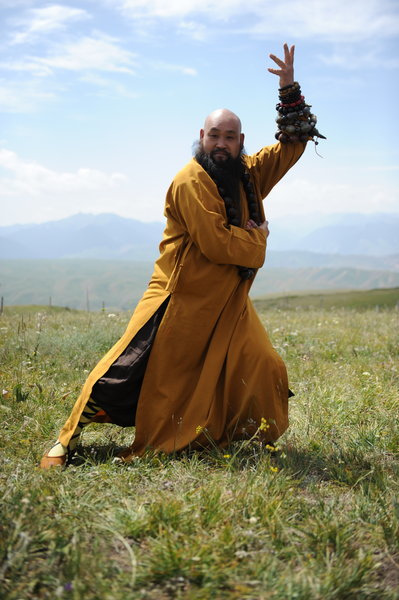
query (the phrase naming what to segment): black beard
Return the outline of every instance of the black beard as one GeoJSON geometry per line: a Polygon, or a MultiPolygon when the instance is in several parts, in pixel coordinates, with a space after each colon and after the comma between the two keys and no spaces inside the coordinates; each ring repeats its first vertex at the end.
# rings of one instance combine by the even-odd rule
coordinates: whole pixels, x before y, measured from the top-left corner
{"type": "Polygon", "coordinates": [[[239,215],[241,213],[240,204],[240,182],[245,170],[245,166],[242,158],[244,153],[244,148],[241,148],[239,156],[234,158],[226,152],[227,159],[222,160],[214,160],[215,150],[208,154],[204,152],[201,141],[197,141],[193,147],[195,159],[215,182],[219,188],[223,188],[225,192],[225,196],[231,197],[239,215]]]}
{"type": "MultiPolygon", "coordinates": [[[[240,189],[240,182],[246,172],[246,169],[243,157],[245,153],[243,146],[237,158],[232,158],[230,154],[226,152],[226,159],[215,161],[213,156],[215,151],[208,154],[203,151],[203,146],[200,139],[193,144],[193,153],[195,159],[215,182],[218,188],[219,193],[225,202],[226,208],[227,222],[236,226],[240,226],[242,211],[241,212],[240,189]],[[236,212],[231,219],[231,211],[227,207],[227,200],[232,200],[236,212]]],[[[241,278],[245,280],[253,278],[255,271],[244,266],[238,266],[238,271],[241,278]]]]}
{"type": "Polygon", "coordinates": [[[208,154],[204,152],[201,141],[198,141],[193,144],[194,157],[197,161],[211,177],[215,182],[227,185],[229,181],[235,180],[239,181],[245,171],[245,167],[242,158],[244,150],[243,146],[238,157],[234,158],[225,150],[226,159],[222,160],[215,160],[213,155],[217,154],[215,150],[208,154]]]}

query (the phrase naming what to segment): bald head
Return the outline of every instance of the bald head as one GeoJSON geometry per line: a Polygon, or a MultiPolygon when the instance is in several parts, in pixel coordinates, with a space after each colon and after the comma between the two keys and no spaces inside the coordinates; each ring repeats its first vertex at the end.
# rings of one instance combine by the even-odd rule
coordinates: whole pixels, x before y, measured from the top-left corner
{"type": "Polygon", "coordinates": [[[239,118],[236,114],[229,110],[224,108],[222,109],[217,109],[212,112],[206,117],[204,125],[204,130],[215,126],[218,127],[225,126],[237,130],[240,135],[241,133],[241,122],[239,118]]]}
{"type": "Polygon", "coordinates": [[[215,161],[223,161],[229,158],[238,158],[244,142],[244,135],[241,131],[241,122],[237,115],[227,109],[217,109],[208,115],[205,120],[204,127],[200,132],[200,140],[203,151],[207,154],[211,155],[215,161]]]}

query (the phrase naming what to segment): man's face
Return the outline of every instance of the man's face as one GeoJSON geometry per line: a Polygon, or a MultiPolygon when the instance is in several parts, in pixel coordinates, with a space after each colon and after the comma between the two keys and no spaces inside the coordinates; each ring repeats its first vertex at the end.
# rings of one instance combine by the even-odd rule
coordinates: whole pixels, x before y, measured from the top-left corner
{"type": "Polygon", "coordinates": [[[237,158],[243,146],[244,139],[244,135],[241,133],[239,123],[232,117],[221,114],[208,117],[204,127],[200,132],[200,139],[203,152],[209,155],[213,159],[215,163],[221,163],[225,161],[229,158],[237,158]]]}

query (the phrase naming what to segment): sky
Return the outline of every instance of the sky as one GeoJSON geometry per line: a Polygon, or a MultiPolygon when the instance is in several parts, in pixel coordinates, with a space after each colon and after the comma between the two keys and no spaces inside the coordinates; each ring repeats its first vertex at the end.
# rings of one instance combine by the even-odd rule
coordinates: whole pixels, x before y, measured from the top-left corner
{"type": "Polygon", "coordinates": [[[274,141],[278,78],[266,70],[274,65],[268,54],[282,55],[282,43],[295,44],[295,77],[318,120],[318,130],[328,138],[317,145],[309,143],[304,156],[264,200],[268,220],[285,216],[342,213],[399,213],[399,78],[399,3],[395,0],[153,0],[93,0],[46,2],[34,0],[0,0],[0,225],[46,222],[79,213],[113,213],[143,221],[162,221],[165,194],[175,174],[192,158],[192,147],[207,114],[217,108],[230,108],[242,119],[246,152],[253,153],[274,141]]]}

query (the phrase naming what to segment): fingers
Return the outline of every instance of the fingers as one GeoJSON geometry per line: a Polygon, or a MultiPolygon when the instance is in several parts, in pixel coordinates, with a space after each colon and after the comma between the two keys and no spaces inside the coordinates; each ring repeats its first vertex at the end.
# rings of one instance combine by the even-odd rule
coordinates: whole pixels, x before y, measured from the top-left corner
{"type": "Polygon", "coordinates": [[[275,68],[268,68],[267,70],[274,75],[279,76],[281,88],[292,84],[294,80],[294,67],[293,63],[294,59],[295,46],[293,44],[290,48],[286,42],[283,46],[284,52],[284,60],[280,59],[280,58],[273,54],[269,54],[269,56],[280,68],[279,70],[275,68]]]}
{"type": "Polygon", "coordinates": [[[284,51],[285,63],[288,64],[292,65],[294,60],[295,45],[292,45],[291,48],[289,48],[287,43],[285,43],[284,46],[284,51]]]}
{"type": "Polygon", "coordinates": [[[248,230],[258,227],[256,223],[251,219],[249,219],[246,224],[245,228],[248,230]]]}
{"type": "Polygon", "coordinates": [[[291,58],[290,54],[290,50],[289,50],[287,42],[286,44],[285,42],[283,47],[284,49],[284,53],[285,63],[290,62],[291,58]]]}
{"type": "Polygon", "coordinates": [[[287,43],[285,43],[284,46],[284,61],[273,54],[269,54],[269,56],[276,64],[282,68],[284,68],[288,66],[292,66],[294,59],[295,45],[293,45],[289,48],[287,43]]]}
{"type": "Polygon", "coordinates": [[[282,68],[284,68],[286,65],[283,60],[279,59],[278,57],[273,54],[269,54],[270,58],[279,66],[282,68]]]}
{"type": "Polygon", "coordinates": [[[260,226],[259,224],[259,229],[261,229],[265,232],[267,236],[269,235],[269,231],[268,224],[269,224],[267,220],[265,220],[260,226]]]}

